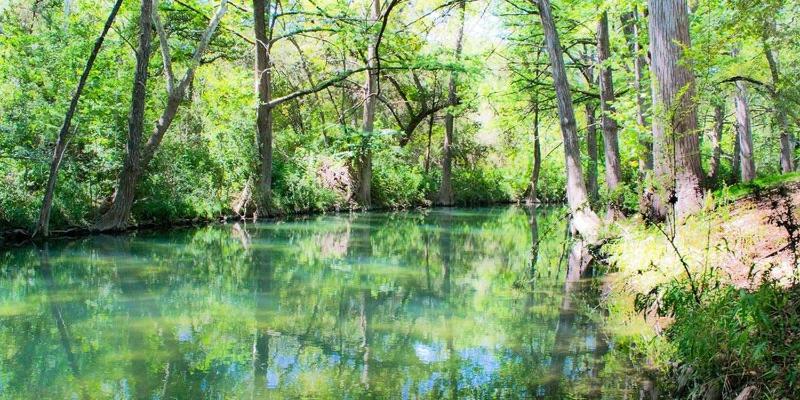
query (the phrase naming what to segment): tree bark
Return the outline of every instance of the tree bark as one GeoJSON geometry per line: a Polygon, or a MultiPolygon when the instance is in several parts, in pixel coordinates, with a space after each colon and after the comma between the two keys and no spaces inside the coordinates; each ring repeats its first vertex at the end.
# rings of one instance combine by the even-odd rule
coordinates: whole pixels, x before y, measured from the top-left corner
{"type": "MultiPolygon", "coordinates": [[[[364,100],[362,124],[362,144],[357,158],[358,174],[357,202],[365,209],[371,208],[372,155],[371,146],[371,141],[374,128],[375,108],[377,100],[378,68],[378,38],[376,34],[372,39],[368,49],[368,71],[364,89],[364,100]]],[[[372,0],[370,20],[372,24],[377,24],[380,19],[380,0],[372,0]]]]}
{"type": "Polygon", "coordinates": [[[719,177],[720,164],[722,151],[721,150],[721,143],[725,119],[725,108],[722,102],[714,105],[714,126],[711,139],[712,155],[710,162],[708,175],[711,182],[716,182],[719,177]]]}
{"type": "Polygon", "coordinates": [[[780,133],[781,153],[781,168],[783,173],[794,172],[794,160],[793,156],[794,152],[793,143],[788,121],[782,98],[782,93],[780,89],[780,73],[776,55],[767,41],[766,35],[762,38],[763,46],[763,50],[769,66],[773,86],[772,94],[775,111],[775,116],[780,133]]]}
{"type": "Polygon", "coordinates": [[[536,4],[539,12],[550,60],[556,95],[563,141],[567,179],[567,198],[572,215],[574,228],[587,242],[597,243],[600,226],[600,220],[590,207],[585,184],[583,180],[577,129],[571,95],[563,59],[562,49],[551,11],[549,0],[539,0],[536,4]]]}
{"type": "Polygon", "coordinates": [[[34,237],[39,231],[45,237],[49,237],[49,224],[51,208],[59,171],[60,165],[68,143],[72,119],[77,109],[78,103],[82,92],[97,56],[101,48],[107,33],[110,29],[121,6],[123,0],[117,0],[112,8],[103,28],[94,45],[83,71],[76,89],[74,93],[56,142],[51,162],[48,180],[40,212],[38,223],[34,232],[34,237]]]}
{"type": "Polygon", "coordinates": [[[538,94],[534,97],[533,110],[533,125],[534,130],[533,139],[533,162],[528,201],[532,204],[539,202],[538,195],[538,184],[541,168],[541,148],[540,141],[539,118],[540,114],[539,105],[538,94]]]}
{"type": "Polygon", "coordinates": [[[605,163],[606,186],[610,192],[614,192],[622,181],[618,139],[618,126],[613,117],[615,110],[613,104],[615,100],[612,71],[610,66],[606,65],[611,56],[607,12],[603,12],[598,22],[597,33],[598,41],[597,45],[600,68],[599,80],[601,104],[601,116],[603,135],[605,163]]]}
{"type": "Polygon", "coordinates": [[[430,168],[431,152],[431,148],[432,134],[434,122],[435,114],[430,114],[429,119],[427,137],[427,144],[426,148],[424,165],[424,169],[426,176],[429,172],[430,168]]]}
{"type": "MultiPolygon", "coordinates": [[[[449,110],[445,116],[445,131],[443,147],[442,178],[438,199],[438,204],[451,207],[454,203],[454,195],[452,185],[452,150],[454,131],[454,116],[449,110]]],[[[455,60],[460,59],[463,47],[463,42],[465,18],[465,9],[466,1],[462,0],[459,4],[459,26],[456,40],[455,53],[455,60]]],[[[448,103],[452,105],[457,103],[457,73],[451,72],[448,91],[448,103]]]]}
{"type": "Polygon", "coordinates": [[[135,71],[131,104],[131,110],[128,123],[128,137],[125,157],[123,167],[115,193],[111,208],[103,214],[94,229],[103,230],[118,229],[124,227],[127,221],[133,201],[135,181],[138,175],[140,166],[140,146],[144,122],[144,114],[146,95],[147,69],[151,52],[153,0],[141,0],[139,23],[140,27],[136,69],[135,71]]]}
{"type": "Polygon", "coordinates": [[[271,0],[253,0],[254,26],[256,42],[256,53],[255,74],[256,90],[258,101],[256,122],[257,132],[257,142],[259,153],[258,188],[258,210],[267,215],[269,209],[271,198],[272,166],[272,107],[268,104],[272,100],[271,85],[271,68],[270,63],[271,35],[268,31],[269,22],[266,14],[270,11],[271,0]]]}
{"type": "Polygon", "coordinates": [[[744,82],[736,81],[735,108],[736,124],[739,147],[740,175],[742,182],[749,182],[755,179],[756,173],[753,152],[753,145],[751,129],[751,124],[749,112],[749,105],[747,97],[747,90],[744,82]]]}
{"type": "Polygon", "coordinates": [[[660,218],[666,217],[668,203],[674,204],[675,217],[681,218],[697,211],[702,207],[702,170],[700,162],[697,128],[694,75],[682,60],[682,49],[691,47],[688,25],[688,8],[685,0],[649,0],[649,19],[652,81],[654,106],[658,114],[653,120],[654,160],[655,183],[657,192],[653,199],[653,216],[660,218]]]}
{"type": "MultiPolygon", "coordinates": [[[[648,110],[648,106],[642,93],[642,89],[644,78],[644,72],[647,68],[647,62],[641,50],[640,39],[640,32],[638,8],[635,7],[631,13],[623,15],[623,21],[624,29],[628,37],[629,48],[633,56],[634,82],[634,88],[636,92],[637,116],[637,120],[640,130],[646,130],[647,124],[645,115],[648,110]]],[[[637,152],[639,157],[639,173],[640,179],[644,179],[649,171],[653,170],[652,139],[649,134],[643,132],[638,135],[638,140],[639,148],[637,152]]]]}
{"type": "MultiPolygon", "coordinates": [[[[739,182],[741,173],[740,150],[740,138],[738,132],[734,138],[734,145],[732,161],[733,181],[734,183],[739,182]]],[[[736,126],[737,132],[739,128],[736,126]]],[[[738,121],[736,124],[738,125],[738,121]]]]}
{"type": "Polygon", "coordinates": [[[597,132],[596,107],[590,103],[585,103],[586,125],[586,135],[588,162],[586,175],[587,183],[587,189],[591,199],[596,200],[599,196],[598,173],[598,147],[597,132]]]}
{"type": "MultiPolygon", "coordinates": [[[[129,134],[128,143],[128,151],[111,207],[100,219],[93,229],[100,231],[122,229],[126,227],[128,218],[135,198],[136,185],[141,174],[148,166],[160,145],[165,134],[171,125],[184,98],[188,87],[192,84],[196,70],[201,63],[202,56],[210,43],[212,37],[222,17],[226,11],[227,0],[221,0],[219,8],[204,32],[182,79],[176,85],[173,81],[173,74],[171,70],[171,63],[165,34],[160,36],[164,66],[166,71],[168,94],[167,103],[159,118],[147,143],[141,148],[140,144],[142,139],[144,102],[145,92],[141,94],[141,110],[132,110],[131,118],[138,118],[136,134],[129,134]]],[[[150,17],[159,31],[163,30],[158,16],[150,5],[150,17]]],[[[149,44],[152,34],[148,32],[147,54],[148,60],[144,61],[144,73],[146,78],[147,61],[149,60],[149,44]]],[[[139,100],[134,92],[134,107],[140,107],[135,104],[139,100]]],[[[139,67],[137,58],[137,78],[139,67]]],[[[138,52],[142,54],[142,47],[138,52]]],[[[151,29],[150,23],[147,29],[151,29]]]]}

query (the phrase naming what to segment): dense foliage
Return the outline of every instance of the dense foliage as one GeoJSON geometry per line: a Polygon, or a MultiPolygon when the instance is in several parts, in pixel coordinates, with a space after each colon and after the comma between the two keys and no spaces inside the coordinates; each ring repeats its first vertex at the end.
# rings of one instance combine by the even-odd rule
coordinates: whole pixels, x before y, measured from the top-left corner
{"type": "Polygon", "coordinates": [[[720,381],[720,376],[755,374],[776,382],[773,393],[779,397],[796,389],[796,337],[774,336],[777,329],[796,335],[796,319],[775,319],[798,306],[796,293],[772,282],[751,291],[720,287],[697,289],[693,278],[695,263],[685,261],[682,251],[710,238],[693,224],[705,223],[719,193],[759,190],[758,178],[779,180],[795,171],[800,99],[799,1],[793,0],[482,0],[354,0],[229,1],[225,0],[5,0],[0,7],[0,232],[48,236],[48,227],[112,231],[149,223],[249,218],[342,210],[534,202],[568,202],[576,235],[593,245],[600,244],[599,232],[626,237],[607,247],[654,271],[633,268],[617,259],[621,270],[659,273],[670,278],[645,290],[673,301],[667,308],[675,323],[667,334],[676,346],[675,357],[694,368],[697,393],[706,393],[715,381],[731,393],[752,380],[720,381]],[[653,225],[623,231],[602,221],[620,221],[623,216],[640,215],[653,225]],[[662,244],[656,249],[638,245],[638,240],[662,244]]]}
{"type": "MultiPolygon", "coordinates": [[[[565,197],[563,167],[548,61],[537,14],[531,4],[508,1],[467,3],[464,52],[456,58],[453,48],[458,25],[455,3],[399,2],[384,18],[379,52],[381,63],[375,133],[369,133],[375,171],[372,189],[378,207],[399,208],[434,203],[441,179],[443,123],[446,113],[455,114],[453,168],[456,204],[518,201],[528,196],[534,131],[541,143],[538,200],[559,201],[565,197]],[[456,74],[458,104],[448,104],[447,87],[450,74],[456,74]]],[[[237,202],[255,210],[252,198],[257,179],[258,151],[254,125],[256,99],[252,89],[252,19],[250,4],[230,3],[163,144],[141,178],[132,212],[134,222],[219,218],[240,212],[237,202]]],[[[0,169],[5,183],[0,191],[0,226],[30,229],[37,218],[57,132],[83,65],[111,5],[111,1],[11,1],[0,9],[0,131],[0,169]]],[[[795,67],[792,19],[798,8],[793,2],[761,2],[757,8],[739,0],[707,0],[691,3],[691,46],[685,59],[696,75],[703,158],[715,185],[736,180],[735,125],[729,100],[742,81],[748,91],[755,163],[759,174],[779,172],[780,132],[774,111],[782,107],[794,122],[795,67]],[[773,75],[765,50],[778,57],[778,75],[773,75]],[[722,108],[721,121],[715,120],[715,108],[722,108]],[[716,123],[722,128],[715,139],[716,123]]],[[[574,2],[564,0],[553,3],[578,112],[585,174],[596,176],[596,199],[635,212],[641,190],[641,161],[654,111],[648,107],[649,72],[646,67],[636,77],[635,60],[647,56],[646,4],[638,1],[574,2]],[[600,124],[598,68],[611,67],[617,90],[613,117],[618,124],[622,174],[627,184],[621,189],[605,190],[602,136],[590,128],[600,124]],[[611,59],[597,60],[593,19],[607,11],[611,30],[611,59]]],[[[295,98],[273,109],[274,143],[271,213],[291,213],[355,207],[353,162],[365,141],[360,122],[363,94],[358,78],[364,72],[352,74],[324,88],[295,98]]],[[[53,226],[91,226],[110,204],[124,157],[139,9],[137,2],[125,2],[99,53],[79,103],[55,193],[53,226]]],[[[299,2],[280,4],[270,12],[274,42],[270,50],[274,97],[287,95],[364,66],[366,49],[377,28],[369,23],[365,3],[299,2]]],[[[188,65],[201,31],[214,11],[214,2],[164,1],[157,3],[178,77],[188,65]]],[[[144,131],[157,119],[164,104],[165,72],[157,39],[152,41],[144,131]]]]}

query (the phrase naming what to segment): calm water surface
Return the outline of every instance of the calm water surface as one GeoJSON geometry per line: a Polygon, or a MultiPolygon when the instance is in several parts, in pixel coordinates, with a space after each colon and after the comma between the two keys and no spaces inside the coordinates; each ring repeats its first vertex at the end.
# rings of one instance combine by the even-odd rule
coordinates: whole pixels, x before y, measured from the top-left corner
{"type": "Polygon", "coordinates": [[[0,398],[70,399],[99,398],[131,399],[270,398],[619,398],[628,391],[625,373],[613,368],[604,356],[613,345],[602,330],[602,313],[597,306],[599,284],[592,279],[570,284],[565,277],[577,274],[570,261],[563,210],[503,208],[322,216],[279,223],[217,225],[164,232],[143,232],[122,236],[98,236],[0,252],[0,398]]]}

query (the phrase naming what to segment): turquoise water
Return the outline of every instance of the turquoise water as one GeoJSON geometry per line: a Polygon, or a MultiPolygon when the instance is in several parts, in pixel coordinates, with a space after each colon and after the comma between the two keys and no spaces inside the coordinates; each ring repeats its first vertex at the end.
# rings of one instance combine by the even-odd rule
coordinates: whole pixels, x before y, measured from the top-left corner
{"type": "Polygon", "coordinates": [[[250,398],[617,398],[628,384],[603,360],[612,345],[602,330],[602,312],[597,306],[599,283],[592,279],[566,283],[570,263],[564,211],[505,207],[323,216],[272,223],[216,225],[163,232],[140,232],[119,236],[97,236],[13,249],[0,253],[0,398],[121,398],[151,399],[250,398]]]}

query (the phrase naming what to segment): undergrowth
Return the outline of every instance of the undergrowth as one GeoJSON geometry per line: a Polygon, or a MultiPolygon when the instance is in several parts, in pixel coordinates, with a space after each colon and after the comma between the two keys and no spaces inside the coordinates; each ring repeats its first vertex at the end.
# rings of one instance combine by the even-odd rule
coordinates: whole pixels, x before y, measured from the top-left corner
{"type": "MultiPolygon", "coordinates": [[[[676,398],[708,399],[735,398],[745,390],[754,398],[774,399],[795,398],[800,388],[800,288],[796,285],[800,231],[790,194],[784,186],[773,187],[797,179],[798,175],[776,179],[766,178],[751,184],[724,189],[717,199],[724,198],[725,202],[717,202],[717,208],[682,222],[649,227],[623,222],[618,228],[620,239],[607,245],[604,249],[617,270],[618,281],[631,293],[633,310],[646,318],[659,334],[654,336],[642,336],[630,343],[641,356],[653,362],[662,373],[661,385],[676,398]],[[755,259],[748,275],[753,284],[745,287],[735,287],[718,264],[730,250],[726,246],[712,241],[712,229],[727,218],[731,208],[737,207],[736,201],[749,195],[768,200],[770,216],[765,223],[780,227],[784,234],[786,245],[779,250],[789,252],[795,270],[789,280],[779,280],[770,272],[775,265],[770,265],[760,274],[754,274],[755,259]]],[[[619,318],[627,309],[621,295],[610,300],[612,318],[619,318]]]]}

